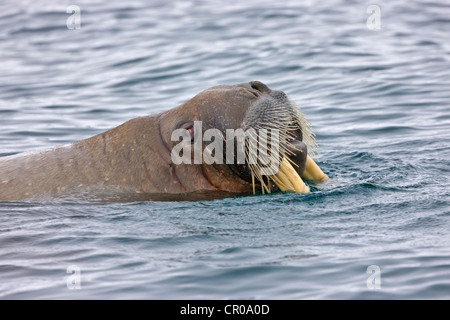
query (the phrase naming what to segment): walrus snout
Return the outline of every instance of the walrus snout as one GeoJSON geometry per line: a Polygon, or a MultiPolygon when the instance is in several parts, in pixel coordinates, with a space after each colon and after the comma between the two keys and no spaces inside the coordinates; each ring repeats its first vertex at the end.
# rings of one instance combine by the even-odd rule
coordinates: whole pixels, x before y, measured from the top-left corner
{"type": "Polygon", "coordinates": [[[250,81],[249,84],[251,87],[251,88],[256,90],[262,93],[269,93],[271,90],[268,86],[263,83],[259,81],[250,81]]]}
{"type": "Polygon", "coordinates": [[[288,150],[292,152],[292,153],[289,157],[295,165],[296,166],[293,166],[295,170],[300,175],[302,175],[305,169],[307,157],[307,146],[303,141],[295,140],[293,141],[292,141],[288,147],[288,150]]]}
{"type": "Polygon", "coordinates": [[[259,80],[237,85],[255,96],[259,95],[258,99],[254,101],[246,111],[240,127],[246,132],[255,132],[250,134],[246,145],[247,165],[233,168],[236,174],[245,179],[251,178],[254,192],[255,194],[255,181],[259,181],[263,194],[266,190],[269,194],[273,188],[274,184],[282,191],[292,191],[300,193],[309,192],[309,187],[302,181],[302,177],[311,180],[322,180],[325,176],[315,163],[308,155],[309,150],[315,156],[316,146],[313,132],[309,123],[299,108],[283,91],[273,90],[259,80]],[[264,136],[258,137],[256,132],[270,132],[270,139],[264,136]],[[261,150],[256,151],[251,148],[258,144],[261,150]]]}
{"type": "Polygon", "coordinates": [[[270,94],[272,91],[268,86],[263,83],[259,81],[251,81],[247,83],[243,83],[236,85],[239,87],[244,88],[253,95],[258,98],[265,94],[270,94]]]}

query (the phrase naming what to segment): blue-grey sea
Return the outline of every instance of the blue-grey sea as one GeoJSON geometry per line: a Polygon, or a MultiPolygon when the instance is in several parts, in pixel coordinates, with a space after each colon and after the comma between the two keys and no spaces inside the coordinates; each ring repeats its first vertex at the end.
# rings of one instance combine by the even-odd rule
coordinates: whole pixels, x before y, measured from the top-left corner
{"type": "Polygon", "coordinates": [[[209,1],[137,0],[88,1],[2,0],[0,4],[0,156],[70,143],[106,131],[130,119],[171,109],[213,85],[258,80],[289,95],[302,109],[315,130],[320,152],[318,164],[332,178],[328,183],[310,188],[312,193],[259,195],[193,202],[144,202],[122,203],[56,202],[52,203],[0,202],[0,299],[450,299],[450,2],[442,0],[298,1],[248,0],[209,1]],[[77,5],[81,12],[68,10],[69,5],[77,5]]]}

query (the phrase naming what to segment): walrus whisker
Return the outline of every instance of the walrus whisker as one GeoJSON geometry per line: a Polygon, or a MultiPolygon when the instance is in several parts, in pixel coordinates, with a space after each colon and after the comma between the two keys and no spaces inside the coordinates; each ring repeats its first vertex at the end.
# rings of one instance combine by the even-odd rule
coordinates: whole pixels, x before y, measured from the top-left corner
{"type": "Polygon", "coordinates": [[[315,134],[309,122],[294,101],[289,101],[293,115],[292,115],[296,123],[301,129],[303,137],[303,140],[306,144],[308,149],[308,153],[313,155],[314,159],[318,157],[317,143],[315,138],[315,134]]]}
{"type": "Polygon", "coordinates": [[[283,182],[279,180],[279,179],[276,175],[270,178],[274,181],[274,182],[280,189],[280,190],[284,192],[288,190],[288,189],[284,184],[283,182]]]}
{"type": "Polygon", "coordinates": [[[292,164],[290,165],[293,165],[297,167],[298,167],[300,166],[288,157],[285,158],[292,164]]]}
{"type": "MultiPolygon", "coordinates": [[[[291,190],[298,192],[306,192],[310,190],[303,182],[298,174],[294,172],[293,166],[300,167],[290,157],[296,154],[295,150],[300,151],[291,141],[295,140],[295,130],[301,130],[302,139],[305,143],[308,151],[313,157],[318,157],[317,146],[314,132],[309,122],[296,104],[288,99],[287,107],[285,102],[276,103],[272,108],[270,115],[267,111],[257,119],[256,123],[251,123],[247,126],[256,130],[278,130],[278,151],[280,152],[275,155],[273,151],[274,142],[272,136],[262,135],[257,136],[253,135],[247,136],[245,152],[246,160],[252,176],[253,193],[255,193],[255,178],[260,182],[263,195],[266,191],[271,194],[270,181],[272,181],[283,191],[291,190]],[[263,167],[261,163],[262,159],[256,157],[256,150],[250,150],[249,145],[257,145],[259,153],[263,153],[266,161],[279,164],[279,170],[283,172],[272,175],[266,175],[267,179],[267,184],[264,178],[263,167]],[[256,163],[250,163],[250,159],[257,159],[256,163]],[[276,116],[276,119],[269,118],[269,116],[276,116]],[[291,178],[288,178],[285,173],[286,171],[291,178]]],[[[307,168],[312,172],[317,172],[316,167],[311,164],[307,168]]]]}
{"type": "Polygon", "coordinates": [[[255,179],[253,171],[251,171],[252,182],[253,194],[257,193],[255,191],[255,179]]]}

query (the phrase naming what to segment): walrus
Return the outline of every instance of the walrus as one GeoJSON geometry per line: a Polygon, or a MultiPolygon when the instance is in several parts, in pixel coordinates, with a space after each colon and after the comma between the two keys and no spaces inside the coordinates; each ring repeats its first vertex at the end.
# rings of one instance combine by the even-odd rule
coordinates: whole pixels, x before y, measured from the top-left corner
{"type": "MultiPolygon", "coordinates": [[[[258,80],[247,83],[218,85],[205,90],[179,106],[164,112],[132,119],[115,128],[83,140],[50,149],[19,154],[0,158],[0,201],[53,201],[59,199],[81,199],[106,201],[189,200],[205,200],[259,193],[288,192],[307,193],[310,189],[303,179],[319,182],[327,181],[328,177],[317,165],[311,157],[316,155],[316,143],[312,129],[299,107],[286,96],[285,92],[273,90],[258,80]],[[223,135],[223,141],[215,141],[225,144],[227,130],[272,130],[277,135],[266,137],[266,152],[277,165],[275,172],[267,173],[258,159],[251,164],[249,160],[253,155],[250,147],[252,136],[245,136],[240,145],[248,162],[220,162],[206,163],[205,159],[196,162],[175,163],[173,150],[178,149],[178,157],[182,153],[188,159],[193,156],[187,153],[194,148],[194,138],[212,128],[223,135]],[[174,140],[173,133],[180,129],[185,130],[185,140],[179,138],[174,140]],[[271,150],[275,143],[276,139],[279,152],[271,150]],[[185,142],[180,149],[180,140],[185,142]]],[[[227,151],[237,150],[239,142],[235,136],[236,146],[225,145],[227,151]]],[[[202,141],[199,146],[208,150],[206,141],[202,141]]]]}

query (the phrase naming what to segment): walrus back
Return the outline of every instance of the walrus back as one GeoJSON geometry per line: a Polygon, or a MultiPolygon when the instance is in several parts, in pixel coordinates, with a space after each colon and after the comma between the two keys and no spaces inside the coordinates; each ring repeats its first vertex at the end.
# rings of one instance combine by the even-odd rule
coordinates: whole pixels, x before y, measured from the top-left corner
{"type": "Polygon", "coordinates": [[[142,191],[149,192],[160,191],[149,180],[148,168],[158,172],[155,166],[158,162],[159,153],[151,150],[151,139],[145,138],[155,136],[157,128],[153,117],[148,116],[130,120],[119,126],[96,136],[67,145],[41,151],[26,153],[0,158],[0,201],[18,201],[23,200],[40,201],[51,200],[58,197],[65,197],[72,194],[90,194],[110,192],[123,193],[130,192],[134,193],[142,191]]]}
{"type": "Polygon", "coordinates": [[[0,158],[0,200],[6,200],[6,201],[27,199],[34,195],[54,193],[61,190],[61,188],[70,186],[74,180],[67,168],[70,162],[66,154],[70,153],[71,146],[62,146],[60,147],[43,151],[29,152],[8,157],[0,158]]]}

